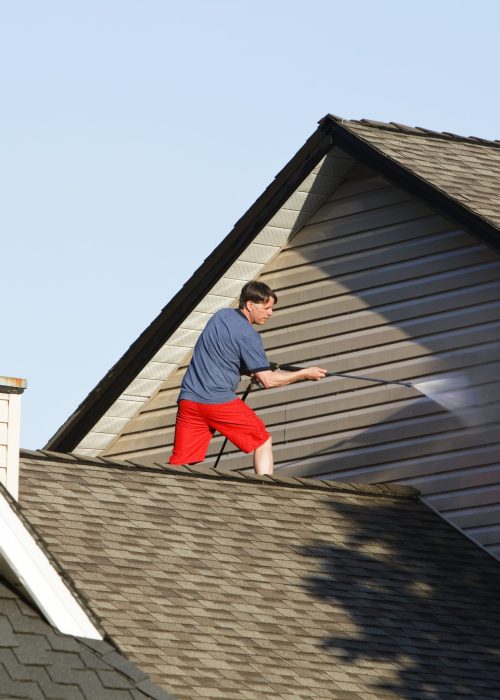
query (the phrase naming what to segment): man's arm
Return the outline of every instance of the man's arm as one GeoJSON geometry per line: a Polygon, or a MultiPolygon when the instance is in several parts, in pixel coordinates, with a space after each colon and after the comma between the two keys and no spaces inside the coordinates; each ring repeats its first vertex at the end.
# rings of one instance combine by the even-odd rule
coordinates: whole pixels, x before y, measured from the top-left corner
{"type": "Polygon", "coordinates": [[[316,366],[303,368],[297,371],[288,371],[279,369],[274,371],[268,370],[255,372],[254,376],[265,389],[279,387],[301,381],[309,380],[316,381],[323,378],[327,375],[327,370],[316,366]]]}

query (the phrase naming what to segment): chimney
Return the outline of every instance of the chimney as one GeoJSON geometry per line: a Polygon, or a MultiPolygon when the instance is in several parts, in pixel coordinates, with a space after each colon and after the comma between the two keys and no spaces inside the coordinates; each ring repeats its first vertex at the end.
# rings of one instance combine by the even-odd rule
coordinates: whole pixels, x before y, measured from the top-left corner
{"type": "Polygon", "coordinates": [[[17,501],[18,496],[19,470],[20,428],[20,411],[21,395],[28,385],[25,379],[12,378],[0,376],[0,481],[17,501]]]}

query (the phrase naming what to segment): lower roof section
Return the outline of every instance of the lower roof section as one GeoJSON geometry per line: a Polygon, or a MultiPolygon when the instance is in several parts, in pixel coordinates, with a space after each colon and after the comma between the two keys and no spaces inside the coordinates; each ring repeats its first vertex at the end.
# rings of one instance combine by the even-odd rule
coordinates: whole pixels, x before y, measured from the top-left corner
{"type": "Polygon", "coordinates": [[[277,479],[217,472],[207,468],[167,468],[76,458],[70,455],[22,452],[20,502],[24,512],[95,611],[111,639],[158,684],[182,698],[285,699],[348,697],[353,700],[437,697],[456,700],[464,697],[499,698],[500,610],[496,594],[500,586],[500,564],[465,539],[417,499],[412,488],[341,484],[303,479],[277,479]]]}

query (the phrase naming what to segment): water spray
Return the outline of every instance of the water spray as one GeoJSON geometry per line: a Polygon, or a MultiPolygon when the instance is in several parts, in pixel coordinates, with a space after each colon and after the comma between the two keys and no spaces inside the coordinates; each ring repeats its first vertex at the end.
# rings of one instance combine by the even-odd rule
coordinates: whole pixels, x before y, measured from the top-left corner
{"type": "MultiPolygon", "coordinates": [[[[380,378],[341,372],[327,372],[326,377],[340,377],[369,382],[390,385],[398,385],[408,388],[412,388],[424,395],[448,411],[453,413],[465,422],[469,422],[482,411],[483,398],[477,387],[472,385],[471,381],[466,376],[464,372],[454,376],[442,376],[419,381],[388,380],[380,378]]],[[[292,371],[298,371],[303,368],[295,365],[271,363],[271,368],[292,371]]]]}

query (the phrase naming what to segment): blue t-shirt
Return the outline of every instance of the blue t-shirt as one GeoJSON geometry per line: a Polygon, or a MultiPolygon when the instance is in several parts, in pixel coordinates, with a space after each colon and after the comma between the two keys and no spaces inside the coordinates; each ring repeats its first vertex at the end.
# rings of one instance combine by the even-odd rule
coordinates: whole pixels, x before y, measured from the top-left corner
{"type": "Polygon", "coordinates": [[[261,337],[240,310],[224,308],[215,313],[205,327],[194,348],[192,359],[183,379],[178,400],[186,399],[200,403],[216,404],[229,402],[236,398],[236,390],[242,374],[271,369],[265,353],[261,337]]]}

